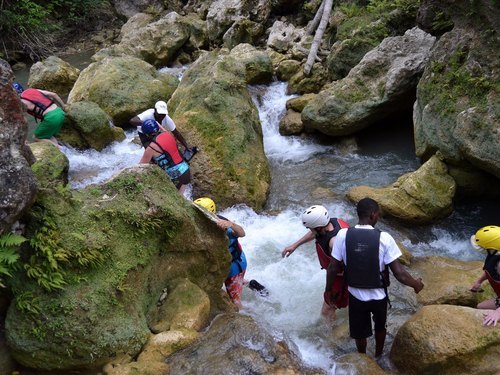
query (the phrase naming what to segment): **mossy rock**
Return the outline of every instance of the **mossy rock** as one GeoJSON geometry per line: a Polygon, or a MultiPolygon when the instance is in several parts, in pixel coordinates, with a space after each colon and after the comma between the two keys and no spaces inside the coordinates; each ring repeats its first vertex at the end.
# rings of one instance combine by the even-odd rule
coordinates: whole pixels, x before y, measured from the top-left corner
{"type": "Polygon", "coordinates": [[[257,109],[250,96],[246,85],[247,73],[244,61],[239,61],[225,49],[204,54],[186,71],[180,84],[169,103],[169,109],[176,123],[190,143],[198,146],[201,150],[191,162],[194,180],[194,196],[210,196],[222,208],[239,203],[243,203],[260,210],[266,201],[270,180],[269,166],[263,150],[262,132],[257,109]]]}
{"type": "Polygon", "coordinates": [[[115,141],[121,141],[125,139],[125,135],[122,129],[113,126],[107,114],[94,102],[81,101],[68,106],[65,123],[60,136],[61,140],[76,148],[83,149],[92,148],[99,151],[115,141]]]}
{"type": "Polygon", "coordinates": [[[14,358],[22,365],[35,369],[67,371],[78,368],[96,368],[121,355],[137,356],[151,333],[147,323],[152,319],[150,315],[164,288],[180,279],[188,279],[210,297],[211,315],[218,313],[217,306],[222,306],[220,288],[226,276],[230,261],[225,234],[190,202],[181,197],[165,173],[157,165],[130,167],[102,186],[90,186],[79,191],[41,190],[26,235],[31,241],[31,247],[25,249],[25,255],[32,258],[28,272],[37,270],[45,272],[45,276],[28,275],[22,268],[12,279],[13,290],[18,291],[8,311],[6,321],[6,336],[14,358]],[[52,255],[50,269],[46,268],[47,258],[40,253],[52,255]]]}
{"type": "Polygon", "coordinates": [[[31,150],[37,161],[31,166],[31,168],[37,179],[39,186],[44,189],[51,188],[53,189],[56,185],[66,186],[68,182],[69,161],[65,154],[60,151],[54,144],[47,142],[38,142],[30,144],[31,150]]]}
{"type": "Polygon", "coordinates": [[[122,57],[109,57],[91,64],[82,71],[69,96],[68,103],[73,103],[81,101],[88,101],[96,103],[112,118],[114,125],[122,127],[130,127],[128,121],[143,110],[153,107],[155,102],[161,99],[167,101],[177,87],[179,80],[171,74],[159,72],[151,65],[135,57],[126,56],[122,57]]]}

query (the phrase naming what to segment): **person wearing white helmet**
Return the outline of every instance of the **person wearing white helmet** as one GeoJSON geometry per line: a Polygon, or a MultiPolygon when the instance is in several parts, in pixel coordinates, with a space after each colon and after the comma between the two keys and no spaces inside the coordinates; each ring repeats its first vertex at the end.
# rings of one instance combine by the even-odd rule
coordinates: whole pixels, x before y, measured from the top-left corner
{"type": "MultiPolygon", "coordinates": [[[[326,208],[321,205],[313,205],[303,212],[301,217],[303,225],[308,229],[307,233],[293,244],[286,247],[282,252],[282,257],[288,257],[300,246],[313,240],[316,240],[316,250],[321,268],[327,269],[332,258],[331,251],[336,236],[340,229],[350,227],[345,221],[339,218],[331,218],[326,208]]],[[[343,276],[343,272],[339,271],[331,290],[331,294],[335,295],[335,301],[331,306],[324,301],[321,312],[322,316],[333,321],[335,317],[337,308],[343,308],[347,306],[347,291],[343,276]]]]}
{"type": "Polygon", "coordinates": [[[487,309],[491,311],[484,315],[483,325],[487,326],[491,325],[496,326],[500,318],[500,254],[497,253],[500,251],[500,227],[491,225],[479,229],[471,238],[471,245],[477,250],[488,252],[483,267],[484,271],[480,278],[476,281],[470,290],[473,292],[482,292],[481,285],[487,279],[497,296],[496,298],[483,301],[477,305],[477,309],[487,309]]]}
{"type": "Polygon", "coordinates": [[[378,203],[370,198],[364,198],[357,203],[358,224],[354,227],[340,230],[335,241],[332,252],[332,260],[327,270],[327,280],[325,288],[325,294],[329,293],[334,280],[343,262],[345,266],[345,275],[348,286],[349,296],[349,324],[350,336],[354,339],[359,353],[366,353],[367,338],[372,336],[372,317],[374,322],[375,338],[375,357],[380,357],[383,352],[386,334],[388,297],[387,293],[388,275],[384,272],[388,266],[398,281],[403,284],[412,287],[416,293],[420,292],[424,286],[421,279],[414,279],[403,267],[398,260],[402,254],[394,239],[389,233],[380,231],[374,227],[378,220],[380,211],[378,203]]]}
{"type": "Polygon", "coordinates": [[[193,154],[196,153],[196,147],[191,148],[177,128],[173,120],[168,115],[168,110],[166,102],[162,101],[157,101],[154,107],[146,110],[135,116],[130,119],[129,123],[137,128],[139,137],[143,146],[146,148],[149,143],[149,139],[142,130],[143,122],[149,119],[154,120],[159,124],[161,131],[170,131],[180,143],[184,146],[185,150],[190,150],[193,154]]]}

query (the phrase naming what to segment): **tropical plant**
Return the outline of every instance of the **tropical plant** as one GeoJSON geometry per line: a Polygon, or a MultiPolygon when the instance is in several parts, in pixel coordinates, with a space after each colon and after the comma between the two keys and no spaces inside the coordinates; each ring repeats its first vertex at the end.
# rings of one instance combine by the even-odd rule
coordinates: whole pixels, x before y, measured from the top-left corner
{"type": "Polygon", "coordinates": [[[16,269],[18,265],[19,256],[18,249],[21,244],[27,240],[23,236],[11,233],[8,233],[0,236],[0,287],[5,287],[4,278],[6,276],[10,277],[12,271],[16,269]]]}

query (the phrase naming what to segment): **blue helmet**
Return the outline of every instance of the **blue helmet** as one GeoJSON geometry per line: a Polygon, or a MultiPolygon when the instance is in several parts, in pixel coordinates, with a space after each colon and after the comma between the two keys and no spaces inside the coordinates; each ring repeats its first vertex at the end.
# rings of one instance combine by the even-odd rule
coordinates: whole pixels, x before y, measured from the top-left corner
{"type": "Polygon", "coordinates": [[[158,123],[154,120],[150,119],[148,119],[144,121],[142,125],[142,132],[147,135],[149,135],[157,132],[160,130],[159,127],[158,123]]]}
{"type": "Polygon", "coordinates": [[[21,94],[24,90],[23,86],[19,83],[18,82],[14,82],[12,85],[14,89],[15,89],[18,94],[21,94]]]}

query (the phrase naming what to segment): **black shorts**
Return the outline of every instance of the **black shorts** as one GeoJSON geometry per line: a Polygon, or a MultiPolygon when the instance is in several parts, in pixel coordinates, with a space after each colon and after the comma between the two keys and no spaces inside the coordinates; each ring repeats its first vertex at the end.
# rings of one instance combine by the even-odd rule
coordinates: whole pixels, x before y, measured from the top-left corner
{"type": "Polygon", "coordinates": [[[375,332],[386,331],[387,311],[387,299],[364,301],[359,300],[349,293],[349,322],[350,336],[355,339],[363,339],[372,336],[372,331],[371,318],[373,317],[375,332]]]}
{"type": "Polygon", "coordinates": [[[177,179],[173,181],[177,189],[179,189],[182,185],[186,185],[190,183],[191,181],[191,176],[190,169],[189,169],[184,173],[177,179]]]}

